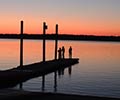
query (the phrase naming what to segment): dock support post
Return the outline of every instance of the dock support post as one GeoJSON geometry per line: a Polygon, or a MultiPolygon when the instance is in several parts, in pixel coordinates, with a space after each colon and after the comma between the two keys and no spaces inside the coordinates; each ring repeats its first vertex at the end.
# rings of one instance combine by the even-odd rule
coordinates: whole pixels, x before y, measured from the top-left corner
{"type": "Polygon", "coordinates": [[[43,24],[43,62],[45,62],[45,55],[46,57],[45,53],[46,49],[45,48],[45,37],[47,26],[45,22],[43,24]]]}
{"type": "Polygon", "coordinates": [[[58,24],[56,24],[55,30],[56,28],[55,32],[56,30],[55,39],[55,61],[57,58],[57,54],[58,42],[58,24]]]}
{"type": "MultiPolygon", "coordinates": [[[[23,21],[21,21],[20,24],[20,67],[23,67],[23,21]]],[[[22,89],[22,85],[24,84],[20,83],[19,86],[20,89],[22,89]]]]}
{"type": "Polygon", "coordinates": [[[20,67],[24,66],[23,65],[23,21],[21,21],[20,26],[20,67]]]}

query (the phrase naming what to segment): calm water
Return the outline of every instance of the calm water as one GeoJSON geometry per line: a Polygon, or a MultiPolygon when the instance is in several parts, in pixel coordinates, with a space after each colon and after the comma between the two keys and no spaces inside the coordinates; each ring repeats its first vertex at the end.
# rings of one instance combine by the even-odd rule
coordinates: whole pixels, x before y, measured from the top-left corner
{"type": "MultiPolygon", "coordinates": [[[[65,52],[65,56],[68,57],[68,50],[69,46],[73,46],[73,56],[78,58],[80,59],[79,64],[72,66],[71,74],[69,73],[69,69],[65,69],[61,76],[57,74],[57,86],[55,90],[54,85],[54,73],[49,74],[45,76],[45,86],[44,91],[50,92],[67,93],[75,94],[104,96],[113,97],[119,97],[120,99],[120,43],[114,42],[93,42],[73,41],[59,41],[59,47],[64,46],[65,46],[66,51],[65,52]]],[[[0,70],[3,70],[15,67],[19,65],[19,41],[17,40],[0,40],[0,47],[1,45],[0,52],[0,70]]],[[[24,43],[24,64],[29,64],[35,62],[41,61],[42,57],[42,41],[36,40],[37,41],[29,40],[25,40],[24,43]]],[[[30,80],[24,83],[23,84],[23,88],[24,90],[35,91],[42,91],[42,79],[43,78],[39,77],[30,80]]],[[[54,58],[54,42],[52,41],[47,41],[46,46],[47,50],[46,51],[46,59],[49,60],[54,58]]],[[[16,89],[20,89],[17,85],[16,89]]]]}

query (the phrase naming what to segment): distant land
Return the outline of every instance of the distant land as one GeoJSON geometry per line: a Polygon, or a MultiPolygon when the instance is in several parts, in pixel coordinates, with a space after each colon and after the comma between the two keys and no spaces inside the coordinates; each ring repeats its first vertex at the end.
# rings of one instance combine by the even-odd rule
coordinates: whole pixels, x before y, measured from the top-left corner
{"type": "MultiPolygon", "coordinates": [[[[84,41],[107,41],[120,42],[120,36],[101,36],[87,35],[72,35],[60,34],[57,36],[54,34],[46,34],[45,36],[41,34],[24,34],[23,37],[25,39],[35,39],[33,40],[37,39],[41,39],[42,40],[44,38],[48,40],[55,40],[57,38],[59,40],[69,40],[84,41]]],[[[22,35],[18,34],[0,34],[0,38],[3,39],[20,39],[20,36],[22,35]]]]}

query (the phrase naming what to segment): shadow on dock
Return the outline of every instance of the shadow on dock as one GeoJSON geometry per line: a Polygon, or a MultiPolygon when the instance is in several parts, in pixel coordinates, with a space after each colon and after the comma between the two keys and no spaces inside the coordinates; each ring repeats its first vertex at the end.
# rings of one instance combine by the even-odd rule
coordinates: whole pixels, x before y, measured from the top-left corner
{"type": "Polygon", "coordinates": [[[60,70],[64,68],[69,67],[75,64],[79,63],[79,59],[75,58],[73,59],[67,59],[53,60],[42,62],[35,63],[33,64],[25,65],[22,67],[19,66],[15,68],[3,71],[0,71],[0,89],[5,88],[12,87],[16,86],[16,85],[26,81],[32,78],[33,78],[46,75],[47,74],[60,70]]]}

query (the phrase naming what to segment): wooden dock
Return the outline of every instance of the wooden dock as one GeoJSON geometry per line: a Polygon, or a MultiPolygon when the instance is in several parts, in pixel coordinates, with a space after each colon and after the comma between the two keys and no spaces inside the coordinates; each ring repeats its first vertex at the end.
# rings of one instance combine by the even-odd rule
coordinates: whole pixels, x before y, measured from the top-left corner
{"type": "Polygon", "coordinates": [[[61,69],[72,66],[73,65],[78,63],[79,61],[79,59],[75,58],[71,59],[67,59],[53,60],[42,62],[35,63],[33,64],[25,65],[22,67],[19,66],[15,68],[3,71],[0,71],[0,88],[3,88],[12,87],[18,84],[26,81],[32,78],[38,77],[41,76],[48,74],[52,72],[54,72],[61,69]]]}
{"type": "MultiPolygon", "coordinates": [[[[46,61],[46,52],[45,54],[46,48],[46,38],[45,40],[46,31],[48,26],[45,21],[44,23],[43,21],[43,49],[42,47],[43,51],[43,57],[42,62],[35,63],[27,65],[23,65],[23,56],[24,48],[23,50],[24,45],[23,47],[24,42],[23,39],[24,29],[23,25],[24,27],[24,21],[20,21],[20,66],[18,66],[18,67],[3,71],[0,71],[0,89],[3,88],[12,87],[18,84],[20,84],[32,78],[39,77],[39,76],[43,76],[43,82],[44,80],[44,76],[49,73],[54,72],[56,72],[58,70],[63,69],[70,66],[70,67],[75,64],[78,63],[79,59],[75,58],[72,58],[72,52],[68,59],[63,59],[65,58],[61,56],[64,56],[64,52],[63,55],[61,55],[63,51],[61,49],[60,54],[57,58],[58,46],[58,24],[56,24],[55,29],[55,37],[56,35],[55,44],[55,58],[54,58],[55,60],[46,61]]],[[[44,83],[43,86],[44,88],[44,83]]]]}

